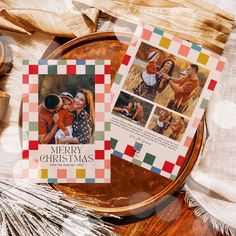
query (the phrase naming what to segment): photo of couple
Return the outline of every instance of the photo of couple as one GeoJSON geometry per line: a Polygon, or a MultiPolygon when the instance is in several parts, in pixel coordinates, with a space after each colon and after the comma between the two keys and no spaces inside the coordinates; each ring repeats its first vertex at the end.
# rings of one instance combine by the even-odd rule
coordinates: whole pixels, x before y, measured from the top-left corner
{"type": "Polygon", "coordinates": [[[137,98],[128,94],[121,92],[118,98],[112,113],[125,119],[144,127],[148,119],[150,113],[152,109],[153,105],[152,105],[137,98]]]}
{"type": "Polygon", "coordinates": [[[131,68],[127,79],[124,84],[123,89],[149,100],[167,107],[172,110],[190,117],[193,111],[209,74],[209,71],[195,64],[193,64],[173,55],[144,43],[142,43],[136,56],[134,63],[131,68]]]}
{"type": "Polygon", "coordinates": [[[152,118],[148,128],[153,131],[157,133],[165,136],[177,141],[181,141],[183,135],[185,131],[188,124],[188,120],[178,115],[168,111],[162,108],[157,107],[152,118]]]}
{"type": "Polygon", "coordinates": [[[85,78],[79,78],[73,77],[69,79],[67,77],[61,78],[54,78],[48,75],[48,78],[43,78],[40,82],[40,88],[39,99],[40,103],[38,109],[38,116],[39,144],[86,144],[93,143],[93,135],[95,127],[95,117],[94,94],[94,84],[87,82],[87,86],[84,86],[85,82],[85,78]],[[50,83],[53,78],[56,86],[50,87],[50,83]],[[90,91],[88,87],[92,88],[90,91]],[[64,91],[59,93],[60,90],[64,91]]]}

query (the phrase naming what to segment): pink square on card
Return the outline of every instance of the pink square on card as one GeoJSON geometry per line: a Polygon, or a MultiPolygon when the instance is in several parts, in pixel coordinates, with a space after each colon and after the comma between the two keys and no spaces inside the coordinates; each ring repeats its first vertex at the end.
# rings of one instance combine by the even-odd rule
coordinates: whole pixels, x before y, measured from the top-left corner
{"type": "Polygon", "coordinates": [[[221,73],[223,71],[225,63],[223,61],[219,61],[217,65],[216,70],[220,71],[221,73]]]}
{"type": "Polygon", "coordinates": [[[24,112],[23,115],[23,121],[25,122],[29,121],[29,113],[28,112],[24,112]]]}
{"type": "Polygon", "coordinates": [[[110,160],[105,160],[105,169],[110,169],[111,165],[111,164],[110,160]]]}
{"type": "Polygon", "coordinates": [[[96,169],[95,172],[95,178],[104,178],[105,173],[104,175],[104,169],[96,169]]]}
{"type": "Polygon", "coordinates": [[[38,160],[29,160],[29,168],[32,169],[37,169],[38,167],[38,160]]]}
{"type": "Polygon", "coordinates": [[[67,179],[67,181],[65,182],[70,183],[76,183],[76,179],[67,179]]]}
{"type": "Polygon", "coordinates": [[[190,51],[190,48],[184,45],[181,45],[178,52],[179,54],[184,56],[187,57],[190,51]]]}
{"type": "Polygon", "coordinates": [[[105,84],[105,93],[110,93],[111,89],[111,86],[109,84],[105,84]]]}
{"type": "Polygon", "coordinates": [[[95,98],[97,103],[104,103],[104,94],[100,93],[96,93],[95,98]]]}
{"type": "Polygon", "coordinates": [[[111,104],[109,103],[105,103],[105,112],[110,112],[111,106],[111,104]]]}
{"type": "Polygon", "coordinates": [[[220,55],[213,52],[211,52],[210,56],[216,59],[220,59],[221,56],[220,55]]]}
{"type": "Polygon", "coordinates": [[[186,147],[189,147],[191,145],[192,139],[191,137],[187,137],[184,143],[185,148],[186,147]]]}
{"type": "Polygon", "coordinates": [[[183,40],[178,37],[174,36],[173,39],[173,41],[180,43],[182,43],[183,40]]]}
{"type": "Polygon", "coordinates": [[[67,176],[67,170],[65,169],[58,169],[57,172],[57,178],[61,178],[65,179],[67,176]]]}
{"type": "Polygon", "coordinates": [[[29,112],[38,112],[38,104],[36,103],[29,103],[29,112]]]}
{"type": "Polygon", "coordinates": [[[199,125],[201,120],[199,118],[195,118],[192,124],[193,129],[194,128],[198,128],[199,125]]]}
{"type": "Polygon", "coordinates": [[[38,93],[38,85],[36,84],[30,84],[29,87],[29,92],[32,93],[38,93]]]}
{"type": "Polygon", "coordinates": [[[29,94],[23,94],[23,103],[28,103],[29,101],[29,94]]]}
{"type": "Polygon", "coordinates": [[[96,122],[97,121],[103,122],[105,118],[105,114],[102,112],[96,112],[95,115],[96,122]]]}

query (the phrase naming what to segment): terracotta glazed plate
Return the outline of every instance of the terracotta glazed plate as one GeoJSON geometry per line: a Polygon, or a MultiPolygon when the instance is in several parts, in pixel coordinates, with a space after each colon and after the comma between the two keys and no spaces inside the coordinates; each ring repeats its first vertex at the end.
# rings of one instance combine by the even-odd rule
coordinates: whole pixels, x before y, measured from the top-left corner
{"type": "MultiPolygon", "coordinates": [[[[164,198],[178,189],[182,185],[192,169],[197,159],[202,144],[204,125],[202,121],[189,150],[177,179],[174,181],[169,180],[159,175],[121,159],[113,156],[111,164],[112,184],[56,184],[52,185],[56,190],[61,191],[69,196],[74,198],[73,202],[84,205],[97,212],[103,215],[111,215],[124,216],[133,215],[147,210],[153,207],[157,204],[164,198]]],[[[121,63],[128,46],[131,36],[127,34],[106,32],[107,33],[96,33],[78,39],[72,40],[58,48],[44,59],[110,59],[112,62],[112,81],[113,81],[121,63]]]]}

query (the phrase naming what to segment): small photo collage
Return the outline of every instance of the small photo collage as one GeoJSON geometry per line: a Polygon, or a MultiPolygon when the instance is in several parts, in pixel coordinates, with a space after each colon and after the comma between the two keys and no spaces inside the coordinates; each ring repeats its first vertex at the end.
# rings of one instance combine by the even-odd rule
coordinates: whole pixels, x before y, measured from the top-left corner
{"type": "Polygon", "coordinates": [[[204,86],[211,71],[192,63],[186,60],[142,42],[122,88],[123,91],[120,94],[113,110],[113,114],[121,116],[125,119],[130,121],[155,132],[180,142],[195,108],[204,86]]]}

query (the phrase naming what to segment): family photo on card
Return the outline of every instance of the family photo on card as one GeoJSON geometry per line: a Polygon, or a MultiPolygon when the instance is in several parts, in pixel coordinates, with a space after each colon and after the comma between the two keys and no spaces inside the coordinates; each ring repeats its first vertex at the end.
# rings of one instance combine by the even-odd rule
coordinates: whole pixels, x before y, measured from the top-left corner
{"type": "Polygon", "coordinates": [[[110,86],[111,80],[109,71],[110,61],[98,60],[43,60],[35,61],[23,60],[24,72],[22,76],[23,90],[22,118],[23,122],[22,130],[23,134],[22,147],[23,145],[22,158],[24,163],[23,172],[23,178],[35,183],[110,183],[110,151],[109,147],[110,137],[110,86]]]}
{"type": "Polygon", "coordinates": [[[95,86],[92,78],[82,78],[67,76],[48,76],[44,77],[40,76],[40,84],[39,99],[40,103],[39,108],[39,142],[42,144],[83,144],[92,143],[92,137],[94,132],[95,120],[95,105],[94,98],[95,86]],[[50,86],[53,81],[54,86],[50,86]]]}
{"type": "Polygon", "coordinates": [[[182,161],[186,154],[200,122],[216,84],[216,80],[220,77],[221,69],[217,67],[225,58],[218,57],[215,59],[210,52],[206,50],[202,51],[196,46],[188,42],[166,33],[156,28],[147,26],[138,26],[134,36],[130,44],[119,71],[112,86],[112,91],[114,95],[112,103],[112,153],[117,156],[173,180],[175,179],[180,169],[182,161]],[[137,150],[137,142],[139,147],[137,150]]]}

